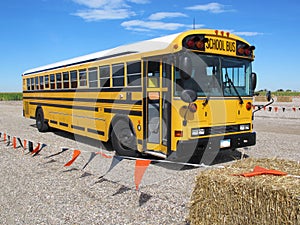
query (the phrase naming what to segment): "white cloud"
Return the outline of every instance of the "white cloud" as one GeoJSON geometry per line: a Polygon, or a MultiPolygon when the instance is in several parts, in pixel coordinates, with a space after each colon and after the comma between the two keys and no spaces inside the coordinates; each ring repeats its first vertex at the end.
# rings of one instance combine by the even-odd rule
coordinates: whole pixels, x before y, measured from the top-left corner
{"type": "Polygon", "coordinates": [[[78,16],[89,22],[92,21],[110,20],[117,19],[123,19],[131,17],[136,15],[136,13],[132,11],[130,6],[126,4],[127,1],[134,2],[140,4],[147,2],[144,0],[74,0],[72,1],[76,3],[87,7],[87,9],[78,10],[77,12],[72,14],[73,15],[78,16]]]}
{"type": "Polygon", "coordinates": [[[72,1],[78,4],[86,6],[90,8],[96,8],[105,7],[114,8],[119,5],[119,8],[121,5],[124,6],[125,2],[124,0],[74,0],[72,1]]]}
{"type": "Polygon", "coordinates": [[[134,20],[130,20],[132,21],[127,21],[122,23],[121,25],[127,29],[132,30],[140,29],[157,30],[176,30],[180,28],[185,26],[184,24],[176,23],[169,23],[154,21],[150,21],[134,20]]]}
{"type": "Polygon", "coordinates": [[[91,21],[110,20],[119,19],[123,19],[128,18],[135,15],[135,13],[129,10],[125,9],[108,9],[104,10],[100,9],[89,9],[85,10],[81,10],[73,14],[74,15],[78,16],[89,22],[91,21]]]}
{"type": "Polygon", "coordinates": [[[89,8],[98,8],[96,9],[103,8],[124,8],[129,7],[127,3],[128,2],[138,4],[145,4],[150,2],[147,0],[71,0],[74,2],[78,4],[83,5],[89,8]]]}
{"type": "Polygon", "coordinates": [[[146,4],[151,2],[148,0],[127,0],[130,2],[138,4],[146,4]]]}
{"type": "Polygon", "coordinates": [[[150,15],[149,19],[152,20],[161,20],[167,18],[185,17],[187,17],[187,15],[179,12],[160,12],[156,13],[155,13],[151,15],[150,15]]]}
{"type": "MultiPolygon", "coordinates": [[[[138,31],[142,31],[161,30],[169,30],[174,31],[172,30],[177,30],[180,28],[185,28],[192,29],[193,27],[193,25],[189,25],[178,23],[169,23],[157,21],[150,21],[134,20],[130,20],[132,21],[127,21],[122,23],[121,26],[128,30],[138,31]]],[[[205,25],[198,24],[194,26],[196,27],[194,28],[199,28],[204,26],[205,25]]]]}
{"type": "Polygon", "coordinates": [[[189,7],[187,7],[184,9],[190,10],[194,10],[207,11],[213,13],[221,13],[230,11],[234,11],[232,10],[227,10],[225,9],[225,5],[219,4],[221,3],[217,3],[213,2],[215,3],[210,3],[201,5],[197,5],[189,7]]]}
{"type": "Polygon", "coordinates": [[[263,33],[257,32],[231,32],[234,34],[241,36],[249,36],[247,37],[251,36],[254,36],[263,35],[263,33]]]}

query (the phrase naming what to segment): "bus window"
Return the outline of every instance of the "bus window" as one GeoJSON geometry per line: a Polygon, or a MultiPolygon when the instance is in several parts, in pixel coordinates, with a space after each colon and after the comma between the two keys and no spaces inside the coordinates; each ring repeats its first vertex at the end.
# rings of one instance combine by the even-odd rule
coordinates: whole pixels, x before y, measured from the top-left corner
{"type": "Polygon", "coordinates": [[[35,86],[36,88],[34,89],[38,90],[39,88],[39,81],[38,77],[35,77],[35,86]]]}
{"type": "Polygon", "coordinates": [[[49,75],[46,75],[45,78],[45,88],[49,88],[49,75]]]}
{"type": "Polygon", "coordinates": [[[79,86],[83,87],[87,86],[87,74],[86,69],[81,69],[83,70],[79,70],[79,82],[80,80],[79,85],[79,86]]]}
{"type": "Polygon", "coordinates": [[[131,62],[127,63],[127,85],[130,86],[141,86],[141,62],[131,62]]]}
{"type": "Polygon", "coordinates": [[[40,87],[41,90],[44,89],[44,78],[45,77],[41,76],[39,77],[40,87]]]}
{"type": "Polygon", "coordinates": [[[31,90],[34,90],[35,85],[34,84],[34,78],[31,78],[31,90]]]}
{"type": "Polygon", "coordinates": [[[100,66],[99,71],[100,69],[100,87],[110,87],[110,66],[100,66]]]}
{"type": "Polygon", "coordinates": [[[69,72],[63,72],[63,88],[69,88],[70,87],[69,82],[70,78],[69,80],[69,72]]]}
{"type": "Polygon", "coordinates": [[[113,82],[113,86],[124,86],[124,64],[114,64],[116,65],[112,65],[112,74],[113,82]]]}
{"type": "Polygon", "coordinates": [[[77,70],[72,70],[74,71],[70,71],[71,79],[71,88],[77,88],[78,85],[77,80],[77,70]]]}
{"type": "Polygon", "coordinates": [[[51,89],[55,89],[55,78],[54,74],[51,74],[50,77],[50,87],[51,89]]]}
{"type": "Polygon", "coordinates": [[[31,88],[30,83],[30,78],[28,78],[26,79],[27,85],[27,90],[30,90],[30,86],[31,88]]]}
{"type": "Polygon", "coordinates": [[[158,87],[160,86],[159,82],[160,72],[160,62],[150,61],[148,63],[148,87],[158,87]]]}
{"type": "Polygon", "coordinates": [[[89,87],[98,87],[98,74],[97,67],[93,67],[95,68],[90,68],[88,69],[89,83],[89,87]]]}
{"type": "Polygon", "coordinates": [[[61,77],[62,79],[61,74],[62,73],[57,73],[56,76],[56,87],[57,89],[61,89],[62,87],[62,82],[61,77]]]}

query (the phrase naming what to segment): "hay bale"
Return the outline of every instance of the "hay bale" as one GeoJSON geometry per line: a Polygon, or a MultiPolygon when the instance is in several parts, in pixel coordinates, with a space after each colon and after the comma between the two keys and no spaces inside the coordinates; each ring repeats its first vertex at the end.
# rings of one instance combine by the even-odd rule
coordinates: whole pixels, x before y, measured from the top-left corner
{"type": "Polygon", "coordinates": [[[300,176],[300,164],[296,162],[276,159],[243,159],[223,169],[215,169],[202,172],[197,176],[194,190],[191,199],[189,218],[191,224],[300,224],[300,179],[292,176],[284,176],[262,175],[248,178],[240,176],[231,176],[234,174],[239,174],[253,171],[254,166],[260,166],[265,168],[278,170],[300,176]]]}
{"type": "Polygon", "coordinates": [[[275,101],[280,102],[292,102],[293,101],[293,97],[291,96],[277,96],[277,100],[275,101]]]}
{"type": "Polygon", "coordinates": [[[255,96],[254,99],[255,102],[267,102],[267,98],[264,96],[255,96]]]}

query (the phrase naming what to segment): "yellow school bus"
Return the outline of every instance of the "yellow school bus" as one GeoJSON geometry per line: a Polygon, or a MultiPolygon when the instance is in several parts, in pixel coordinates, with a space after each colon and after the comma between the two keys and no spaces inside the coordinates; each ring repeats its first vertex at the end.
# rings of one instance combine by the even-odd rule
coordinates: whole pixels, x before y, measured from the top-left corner
{"type": "Polygon", "coordinates": [[[252,129],[252,98],[256,83],[256,74],[252,72],[251,64],[254,59],[254,47],[241,38],[228,32],[213,30],[192,30],[118,47],[28,70],[22,74],[23,82],[23,113],[26,118],[35,119],[37,128],[40,132],[45,132],[50,128],[54,128],[106,142],[111,141],[113,148],[118,155],[135,156],[142,154],[148,154],[163,158],[173,157],[186,160],[204,150],[213,151],[224,149],[234,149],[254,145],[256,141],[256,136],[252,129]]]}

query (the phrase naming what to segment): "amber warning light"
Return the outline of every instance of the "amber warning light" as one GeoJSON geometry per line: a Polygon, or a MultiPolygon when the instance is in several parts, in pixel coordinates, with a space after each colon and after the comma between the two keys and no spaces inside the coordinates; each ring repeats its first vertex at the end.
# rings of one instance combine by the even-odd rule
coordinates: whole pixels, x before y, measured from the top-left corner
{"type": "Polygon", "coordinates": [[[253,52],[256,48],[254,46],[250,46],[246,43],[238,40],[234,40],[228,36],[230,36],[229,32],[219,31],[215,31],[216,35],[210,35],[206,36],[203,34],[190,35],[184,38],[182,44],[186,48],[192,50],[204,51],[208,53],[223,54],[233,56],[238,56],[253,57],[253,52]]]}

